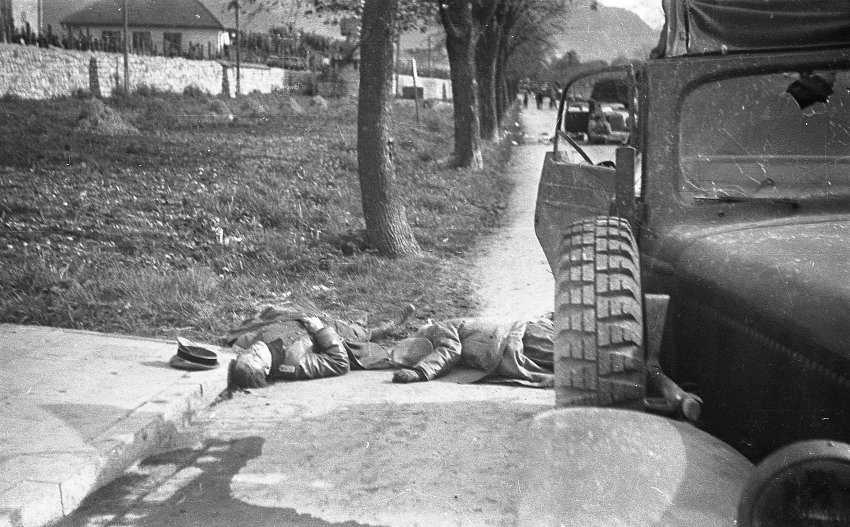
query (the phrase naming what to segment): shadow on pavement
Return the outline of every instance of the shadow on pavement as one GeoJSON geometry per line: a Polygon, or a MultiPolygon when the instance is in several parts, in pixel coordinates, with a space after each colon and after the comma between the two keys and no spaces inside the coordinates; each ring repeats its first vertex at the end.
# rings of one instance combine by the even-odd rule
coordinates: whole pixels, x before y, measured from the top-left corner
{"type": "Polygon", "coordinates": [[[103,525],[163,526],[268,526],[295,525],[307,527],[334,526],[352,527],[367,526],[358,522],[332,523],[286,508],[255,506],[230,497],[231,480],[249,461],[261,455],[264,439],[252,436],[230,441],[209,440],[199,449],[182,449],[151,457],[142,462],[134,469],[87,498],[79,508],[62,522],[59,527],[103,525]]]}

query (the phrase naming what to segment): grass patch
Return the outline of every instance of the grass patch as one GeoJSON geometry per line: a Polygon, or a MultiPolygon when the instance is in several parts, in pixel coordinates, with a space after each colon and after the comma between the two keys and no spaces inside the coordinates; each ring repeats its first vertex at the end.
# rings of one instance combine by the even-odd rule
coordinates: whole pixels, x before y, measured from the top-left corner
{"type": "Polygon", "coordinates": [[[89,99],[74,97],[45,101],[1,100],[0,114],[0,184],[0,321],[154,336],[184,335],[212,341],[253,308],[296,296],[310,299],[329,314],[354,318],[371,311],[377,318],[391,315],[403,302],[417,302],[419,319],[467,315],[477,304],[467,273],[474,241],[497,225],[509,186],[498,170],[508,149],[500,145],[487,145],[488,168],[480,172],[450,169],[437,163],[451,153],[451,107],[422,108],[419,124],[400,102],[393,121],[398,178],[410,222],[426,254],[420,258],[382,259],[365,242],[357,174],[355,102],[332,100],[328,110],[310,106],[308,97],[256,94],[228,101],[193,90],[184,95],[147,91],[110,99],[94,110],[139,132],[130,135],[96,133],[78,126],[80,116],[94,107],[89,99]]]}

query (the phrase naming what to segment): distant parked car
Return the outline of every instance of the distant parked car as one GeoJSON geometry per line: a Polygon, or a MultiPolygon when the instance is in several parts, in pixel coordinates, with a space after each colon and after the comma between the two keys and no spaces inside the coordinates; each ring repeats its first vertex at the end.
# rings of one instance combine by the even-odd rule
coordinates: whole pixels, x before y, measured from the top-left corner
{"type": "Polygon", "coordinates": [[[562,128],[564,132],[574,139],[580,141],[587,141],[589,137],[588,134],[588,128],[590,116],[590,105],[589,101],[581,100],[571,100],[566,102],[566,105],[562,128]]]}

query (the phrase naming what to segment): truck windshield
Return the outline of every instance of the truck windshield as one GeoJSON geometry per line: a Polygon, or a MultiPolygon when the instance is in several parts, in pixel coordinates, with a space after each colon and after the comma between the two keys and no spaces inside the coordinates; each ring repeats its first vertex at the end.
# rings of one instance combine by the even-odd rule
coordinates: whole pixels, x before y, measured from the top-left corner
{"type": "Polygon", "coordinates": [[[679,132],[680,164],[683,176],[680,191],[696,199],[752,198],[758,200],[771,198],[801,200],[813,198],[850,197],[850,70],[829,70],[779,73],[728,78],[701,85],[689,94],[684,101],[679,132]]]}

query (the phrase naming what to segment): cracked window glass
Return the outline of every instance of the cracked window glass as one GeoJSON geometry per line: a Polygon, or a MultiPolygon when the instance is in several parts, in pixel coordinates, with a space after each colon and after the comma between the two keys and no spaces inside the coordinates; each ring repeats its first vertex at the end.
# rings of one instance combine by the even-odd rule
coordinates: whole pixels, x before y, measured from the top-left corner
{"type": "Polygon", "coordinates": [[[790,72],[729,78],[702,85],[689,94],[683,104],[680,131],[680,164],[683,176],[680,191],[694,198],[757,200],[786,199],[799,200],[850,197],[850,69],[817,71],[790,72]]]}

